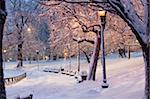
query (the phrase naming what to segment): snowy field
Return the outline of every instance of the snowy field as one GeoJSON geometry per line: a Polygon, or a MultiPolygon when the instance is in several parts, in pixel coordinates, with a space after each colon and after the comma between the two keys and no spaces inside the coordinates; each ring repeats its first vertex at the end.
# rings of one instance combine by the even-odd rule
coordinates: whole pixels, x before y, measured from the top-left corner
{"type": "Polygon", "coordinates": [[[25,73],[25,71],[16,69],[11,70],[13,69],[5,69],[4,74],[4,78],[16,77],[17,76],[25,73]]]}
{"type": "MultiPolygon", "coordinates": [[[[15,97],[19,96],[23,97],[33,93],[33,99],[141,99],[144,95],[144,66],[143,59],[140,54],[134,54],[131,56],[135,56],[128,60],[127,58],[123,59],[117,57],[117,56],[113,55],[107,56],[106,61],[107,71],[107,75],[109,86],[109,88],[105,89],[101,89],[102,77],[102,70],[100,62],[99,61],[98,67],[96,81],[86,81],[82,83],[78,84],[75,78],[66,75],[43,72],[43,69],[49,67],[53,68],[57,68],[64,67],[69,69],[70,64],[69,60],[65,61],[64,60],[54,61],[50,61],[46,62],[44,61],[40,61],[39,66],[39,72],[38,69],[38,63],[33,61],[31,65],[27,62],[26,61],[22,70],[23,72],[27,72],[27,78],[24,79],[17,83],[12,85],[6,86],[7,95],[8,99],[15,99],[15,97]]],[[[81,62],[81,70],[88,70],[88,66],[89,64],[85,61],[87,60],[82,59],[81,62]]],[[[11,62],[9,63],[5,63],[6,67],[5,66],[6,70],[14,69],[16,65],[16,63],[11,62]]],[[[73,70],[77,70],[77,63],[76,59],[72,59],[71,62],[71,69],[73,70]]]]}

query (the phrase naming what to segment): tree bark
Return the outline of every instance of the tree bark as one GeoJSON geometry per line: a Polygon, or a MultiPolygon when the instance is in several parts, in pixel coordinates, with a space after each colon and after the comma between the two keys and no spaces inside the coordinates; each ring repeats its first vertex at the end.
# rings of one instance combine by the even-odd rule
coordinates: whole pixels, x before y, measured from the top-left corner
{"type": "Polygon", "coordinates": [[[129,44],[128,49],[128,59],[132,58],[131,57],[130,46],[129,44]]]}
{"type": "Polygon", "coordinates": [[[147,25],[146,23],[147,27],[147,29],[146,32],[147,30],[146,36],[148,39],[147,43],[142,45],[143,54],[145,65],[145,99],[150,99],[150,63],[149,65],[150,59],[150,0],[147,0],[147,12],[148,10],[147,14],[148,12],[147,16],[148,20],[147,18],[147,25]]]}
{"type": "MultiPolygon", "coordinates": [[[[81,43],[85,41],[86,42],[90,43],[91,44],[95,44],[93,40],[83,39],[79,41],[77,39],[73,38],[73,40],[79,43],[81,43]]],[[[88,63],[90,63],[90,59],[86,52],[82,50],[83,54],[84,53],[88,63]]],[[[87,29],[86,31],[88,31],[87,29]]],[[[81,50],[81,49],[80,48],[80,50],[81,50]]]]}
{"type": "Polygon", "coordinates": [[[95,43],[94,50],[91,58],[90,65],[89,73],[88,80],[95,80],[96,73],[97,65],[99,57],[99,53],[100,49],[101,41],[100,33],[97,33],[95,43]]]}
{"type": "Polygon", "coordinates": [[[18,62],[17,67],[22,67],[23,65],[22,52],[22,43],[18,44],[18,62]]]}
{"type": "Polygon", "coordinates": [[[18,51],[17,56],[18,54],[17,59],[18,57],[17,61],[18,60],[17,68],[20,67],[24,66],[23,65],[22,56],[22,46],[23,44],[22,37],[21,33],[22,35],[22,27],[20,31],[18,31],[18,51]]]}
{"type": "Polygon", "coordinates": [[[2,55],[3,57],[2,52],[3,52],[2,49],[3,44],[2,46],[3,34],[4,26],[6,18],[7,13],[6,15],[5,4],[5,0],[1,0],[0,3],[0,99],[6,99],[6,94],[4,81],[3,66],[3,59],[2,55]]]}
{"type": "Polygon", "coordinates": [[[143,53],[145,65],[145,95],[146,99],[150,99],[150,63],[149,65],[150,57],[149,59],[150,53],[149,54],[150,48],[150,44],[148,45],[146,44],[142,46],[143,53]]]}
{"type": "Polygon", "coordinates": [[[82,50],[82,51],[85,55],[87,62],[90,63],[90,59],[86,52],[82,50]]]}

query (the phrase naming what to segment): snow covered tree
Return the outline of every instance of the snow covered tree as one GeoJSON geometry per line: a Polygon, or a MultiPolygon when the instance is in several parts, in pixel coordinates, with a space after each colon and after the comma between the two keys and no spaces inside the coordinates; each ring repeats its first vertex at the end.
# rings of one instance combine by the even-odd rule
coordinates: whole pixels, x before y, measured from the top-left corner
{"type": "Polygon", "coordinates": [[[95,38],[94,42],[93,40],[89,40],[88,38],[82,37],[84,38],[78,41],[78,40],[75,39],[75,41],[77,41],[77,43],[85,42],[89,43],[94,44],[93,52],[92,56],[90,60],[89,72],[88,79],[91,80],[95,80],[96,75],[97,65],[99,57],[99,54],[101,42],[100,30],[100,26],[97,22],[98,18],[97,19],[97,14],[92,10],[87,8],[81,7],[83,6],[76,5],[76,8],[75,6],[71,8],[69,8],[68,12],[69,14],[69,11],[72,16],[73,17],[74,17],[79,24],[82,29],[82,30],[85,34],[86,36],[86,33],[92,32],[94,34],[95,32],[94,38],[95,38]],[[86,8],[86,12],[85,10],[86,8]]]}
{"type": "Polygon", "coordinates": [[[93,53],[91,59],[89,69],[90,67],[89,71],[88,80],[95,80],[96,75],[97,65],[99,57],[100,48],[101,44],[101,36],[100,32],[101,28],[100,30],[100,25],[96,25],[88,27],[87,27],[83,25],[82,28],[83,26],[83,31],[85,32],[89,32],[90,31],[95,33],[96,35],[94,44],[94,48],[93,53]]]}
{"type": "Polygon", "coordinates": [[[1,0],[0,3],[0,99],[6,99],[6,95],[5,88],[4,80],[3,67],[3,59],[2,54],[3,50],[2,52],[2,46],[3,34],[4,26],[7,14],[6,11],[5,4],[5,0],[1,0]]]}
{"type": "Polygon", "coordinates": [[[28,4],[29,2],[25,0],[9,0],[8,3],[9,7],[8,7],[10,15],[9,21],[12,20],[11,22],[13,22],[10,24],[13,24],[12,29],[13,27],[13,32],[12,34],[16,33],[15,34],[14,36],[16,36],[17,50],[17,58],[18,62],[17,67],[22,67],[23,65],[23,44],[25,39],[24,38],[24,33],[27,32],[27,31],[30,32],[30,29],[29,31],[26,29],[28,29],[30,25],[33,21],[34,20],[31,20],[35,18],[35,14],[34,12],[36,9],[38,5],[33,1],[31,0],[30,3],[32,3],[32,6],[28,4]]]}

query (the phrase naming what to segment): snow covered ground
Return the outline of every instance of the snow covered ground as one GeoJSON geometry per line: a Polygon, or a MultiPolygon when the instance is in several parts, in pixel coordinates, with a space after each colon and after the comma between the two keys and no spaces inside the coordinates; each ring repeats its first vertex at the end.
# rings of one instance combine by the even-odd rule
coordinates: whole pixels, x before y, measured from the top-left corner
{"type": "MultiPolygon", "coordinates": [[[[56,61],[42,62],[39,63],[40,69],[38,72],[38,65],[36,62],[31,64],[25,63],[23,70],[27,72],[27,78],[13,85],[6,86],[7,95],[8,99],[15,99],[16,96],[26,96],[30,94],[33,94],[33,99],[141,99],[144,95],[144,64],[143,59],[140,54],[135,54],[134,58],[129,59],[123,59],[115,57],[111,58],[113,56],[108,56],[106,61],[107,71],[107,75],[109,86],[109,88],[105,89],[101,89],[102,79],[102,70],[100,62],[99,61],[97,74],[96,81],[86,81],[82,83],[78,84],[75,78],[66,75],[50,73],[41,71],[45,68],[50,67],[57,68],[61,67],[65,67],[69,69],[69,61],[64,62],[63,60],[56,61]]],[[[81,70],[88,70],[88,65],[85,60],[81,60],[81,70]]],[[[13,69],[16,65],[15,63],[6,63],[6,69],[13,69]]],[[[73,70],[76,70],[77,64],[76,59],[72,59],[71,65],[73,70]]]]}
{"type": "Polygon", "coordinates": [[[4,78],[6,78],[15,77],[25,73],[25,71],[20,70],[16,70],[8,69],[4,71],[4,78]]]}

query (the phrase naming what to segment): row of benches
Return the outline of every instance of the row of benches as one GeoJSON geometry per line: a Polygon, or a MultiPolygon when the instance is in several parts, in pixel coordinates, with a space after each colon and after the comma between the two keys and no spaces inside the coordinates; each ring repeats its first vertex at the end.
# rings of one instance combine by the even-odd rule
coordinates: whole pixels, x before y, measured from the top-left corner
{"type": "Polygon", "coordinates": [[[46,72],[59,73],[68,75],[73,76],[77,75],[76,74],[76,72],[62,69],[63,68],[58,69],[52,68],[47,68],[42,71],[46,72]]]}
{"type": "Polygon", "coordinates": [[[75,80],[76,78],[79,83],[82,82],[87,79],[87,72],[86,71],[82,71],[80,75],[77,75],[77,72],[66,70],[62,68],[58,69],[52,68],[47,68],[42,71],[46,72],[59,73],[71,76],[74,76],[75,78],[75,80]]]}

